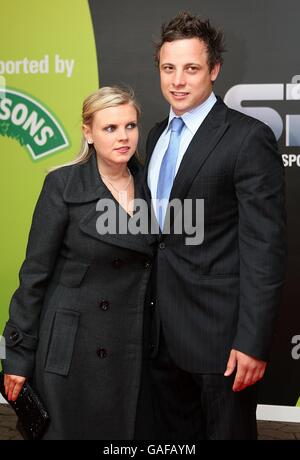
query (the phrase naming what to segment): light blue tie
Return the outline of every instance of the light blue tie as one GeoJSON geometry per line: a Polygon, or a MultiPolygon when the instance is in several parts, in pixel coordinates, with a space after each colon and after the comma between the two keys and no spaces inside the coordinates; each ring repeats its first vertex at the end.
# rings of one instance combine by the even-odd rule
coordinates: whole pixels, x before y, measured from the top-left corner
{"type": "Polygon", "coordinates": [[[156,198],[157,200],[157,216],[159,225],[162,231],[169,199],[175,175],[176,166],[180,143],[181,132],[185,122],[180,118],[174,117],[170,125],[171,129],[171,133],[168,147],[164,155],[161,165],[159,175],[156,198]]]}

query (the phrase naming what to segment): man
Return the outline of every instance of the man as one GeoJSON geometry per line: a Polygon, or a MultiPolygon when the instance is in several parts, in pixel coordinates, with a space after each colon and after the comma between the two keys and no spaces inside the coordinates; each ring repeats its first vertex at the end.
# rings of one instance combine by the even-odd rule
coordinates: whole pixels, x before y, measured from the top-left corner
{"type": "Polygon", "coordinates": [[[157,59],[160,75],[162,94],[171,106],[169,116],[150,131],[147,143],[146,179],[151,195],[153,208],[161,229],[158,239],[157,262],[154,272],[151,304],[155,329],[152,339],[151,383],[154,393],[155,422],[159,439],[256,439],[257,383],[264,375],[284,277],[285,243],[284,170],[273,133],[266,125],[257,120],[230,109],[213,92],[213,83],[217,78],[222,64],[223,38],[209,23],[187,13],[181,13],[162,28],[161,40],[157,47],[157,59]],[[163,203],[175,199],[181,203],[191,203],[194,213],[204,199],[204,239],[196,245],[188,241],[185,225],[180,235],[175,231],[176,211],[169,213],[163,203]]]}

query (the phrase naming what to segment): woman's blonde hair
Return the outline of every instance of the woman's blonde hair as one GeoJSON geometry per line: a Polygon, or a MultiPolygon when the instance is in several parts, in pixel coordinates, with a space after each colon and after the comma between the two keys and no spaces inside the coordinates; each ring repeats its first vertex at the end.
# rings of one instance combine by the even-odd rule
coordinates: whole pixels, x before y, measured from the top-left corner
{"type": "MultiPolygon", "coordinates": [[[[136,109],[138,122],[142,113],[139,105],[131,88],[123,88],[116,86],[109,87],[107,86],[99,89],[91,94],[84,100],[82,110],[82,124],[88,125],[92,124],[94,115],[97,111],[112,107],[114,107],[125,104],[132,104],[135,109],[136,109]]],[[[80,149],[74,160],[62,165],[52,168],[51,171],[64,166],[86,163],[93,152],[93,144],[88,144],[88,143],[83,134],[82,136],[80,149]]],[[[136,151],[136,155],[138,158],[138,154],[136,151]]]]}

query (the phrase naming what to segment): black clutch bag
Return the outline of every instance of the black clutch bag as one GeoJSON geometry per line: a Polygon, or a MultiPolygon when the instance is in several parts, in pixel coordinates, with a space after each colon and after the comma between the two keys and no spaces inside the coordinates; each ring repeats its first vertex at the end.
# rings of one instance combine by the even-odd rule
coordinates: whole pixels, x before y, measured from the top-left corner
{"type": "Polygon", "coordinates": [[[5,393],[4,380],[4,376],[3,372],[0,372],[0,392],[13,409],[18,417],[17,428],[25,440],[36,440],[41,438],[45,431],[50,421],[50,418],[39,397],[30,386],[28,382],[25,382],[20,392],[16,401],[8,401],[5,393]]]}

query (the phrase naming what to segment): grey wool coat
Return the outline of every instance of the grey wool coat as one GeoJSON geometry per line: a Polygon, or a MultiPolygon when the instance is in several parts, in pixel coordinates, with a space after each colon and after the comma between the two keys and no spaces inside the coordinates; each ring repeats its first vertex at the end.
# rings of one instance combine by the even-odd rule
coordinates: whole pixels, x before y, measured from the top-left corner
{"type": "MultiPolygon", "coordinates": [[[[51,423],[43,439],[133,439],[141,371],[143,315],[144,302],[152,264],[152,250],[150,237],[142,234],[134,235],[127,234],[101,235],[96,231],[96,220],[100,216],[95,207],[100,198],[113,198],[99,176],[95,152],[85,164],[63,167],[48,174],[46,178],[34,212],[25,259],[20,271],[20,285],[12,298],[9,318],[4,331],[7,347],[6,359],[2,361],[4,372],[28,377],[49,411],[51,423]]],[[[135,178],[136,196],[140,196],[137,185],[139,173],[135,159],[130,159],[129,167],[135,178]]],[[[118,209],[126,215],[127,222],[130,218],[123,209],[118,209]]]]}

